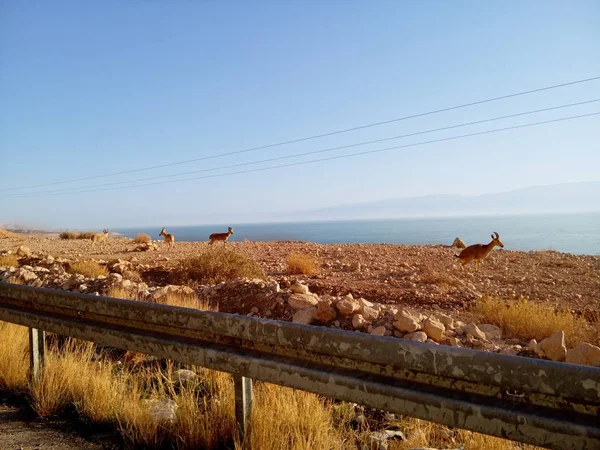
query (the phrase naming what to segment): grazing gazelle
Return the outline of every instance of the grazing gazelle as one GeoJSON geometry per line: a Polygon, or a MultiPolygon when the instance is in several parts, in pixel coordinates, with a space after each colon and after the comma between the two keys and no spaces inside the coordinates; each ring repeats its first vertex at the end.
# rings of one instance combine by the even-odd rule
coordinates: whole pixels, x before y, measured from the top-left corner
{"type": "Polygon", "coordinates": [[[169,249],[170,249],[174,247],[174,235],[170,233],[168,235],[166,232],[166,228],[163,227],[159,235],[160,236],[164,236],[165,243],[166,243],[169,249]]]}
{"type": "Polygon", "coordinates": [[[228,232],[226,233],[214,233],[209,236],[210,241],[208,245],[212,245],[215,241],[222,241],[225,243],[229,237],[233,234],[233,229],[232,227],[228,227],[228,232]]]}
{"type": "Polygon", "coordinates": [[[109,231],[108,229],[104,229],[102,233],[97,234],[93,234],[91,237],[92,246],[94,246],[96,242],[98,242],[102,244],[106,239],[108,237],[109,231]]]}
{"type": "Polygon", "coordinates": [[[475,260],[476,264],[476,269],[479,269],[480,260],[482,260],[488,256],[495,246],[504,247],[504,244],[500,241],[498,232],[492,232],[495,233],[491,235],[492,241],[488,244],[477,244],[471,245],[462,250],[460,254],[454,256],[461,260],[463,266],[474,260],[475,260]]]}

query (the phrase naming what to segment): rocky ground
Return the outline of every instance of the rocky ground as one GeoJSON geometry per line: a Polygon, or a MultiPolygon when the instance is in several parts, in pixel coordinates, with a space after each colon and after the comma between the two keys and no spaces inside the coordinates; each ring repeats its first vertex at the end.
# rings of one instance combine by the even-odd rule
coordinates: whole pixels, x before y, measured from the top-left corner
{"type": "Polygon", "coordinates": [[[557,355],[558,360],[564,360],[566,352],[559,336],[554,339],[559,350],[548,350],[547,345],[531,345],[528,351],[526,342],[502,341],[500,329],[488,324],[478,324],[467,310],[481,295],[492,295],[507,299],[523,297],[573,311],[593,322],[597,321],[600,308],[600,256],[571,255],[552,251],[524,252],[495,249],[477,272],[474,265],[462,267],[455,255],[458,250],[450,247],[359,244],[327,245],[299,242],[234,242],[223,244],[256,260],[267,274],[268,280],[232,280],[215,286],[183,287],[167,285],[167,276],[182,260],[207,250],[206,242],[178,242],[172,251],[160,241],[141,246],[128,238],[111,236],[102,246],[93,247],[89,240],[63,240],[53,236],[26,236],[0,239],[0,254],[15,253],[21,256],[17,267],[0,269],[4,280],[15,277],[30,285],[51,287],[103,295],[111,285],[135,291],[137,296],[151,301],[158,300],[170,291],[194,292],[221,311],[361,331],[383,335],[518,354],[534,351],[541,356],[557,355]],[[291,253],[314,255],[321,266],[318,275],[288,276],[286,260],[291,253]],[[91,279],[67,273],[65,269],[70,261],[91,259],[106,265],[111,272],[109,276],[91,279]]]}

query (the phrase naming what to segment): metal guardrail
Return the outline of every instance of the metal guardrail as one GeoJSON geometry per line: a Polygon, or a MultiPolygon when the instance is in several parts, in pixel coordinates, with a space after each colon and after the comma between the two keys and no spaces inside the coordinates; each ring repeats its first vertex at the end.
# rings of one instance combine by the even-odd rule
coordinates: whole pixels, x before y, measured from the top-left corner
{"type": "MultiPolygon", "coordinates": [[[[313,326],[140,302],[0,283],[0,320],[118,348],[135,351],[231,373],[235,376],[237,419],[244,431],[251,410],[252,394],[251,378],[452,426],[554,449],[600,449],[600,368],[588,367],[403,340],[313,326]]],[[[43,333],[37,333],[37,338],[32,334],[32,355],[43,353],[43,333]]],[[[40,366],[32,357],[32,369],[40,366]]]]}

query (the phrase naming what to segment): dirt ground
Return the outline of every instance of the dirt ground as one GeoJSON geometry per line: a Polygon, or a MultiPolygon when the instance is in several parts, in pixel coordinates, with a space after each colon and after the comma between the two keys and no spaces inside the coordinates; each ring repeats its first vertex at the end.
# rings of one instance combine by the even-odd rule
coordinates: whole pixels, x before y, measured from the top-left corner
{"type": "MultiPolygon", "coordinates": [[[[600,256],[566,254],[553,251],[522,252],[496,248],[476,272],[474,263],[463,268],[455,256],[457,249],[441,246],[426,246],[361,244],[329,245],[300,242],[230,242],[223,245],[249,255],[257,261],[272,279],[300,279],[306,282],[313,292],[344,295],[348,293],[379,303],[459,311],[468,307],[470,303],[483,294],[496,295],[506,299],[523,297],[575,311],[595,320],[600,308],[600,256]],[[287,258],[292,252],[316,256],[321,267],[319,275],[287,277],[287,258]]],[[[108,261],[116,258],[133,261],[140,267],[144,281],[151,286],[165,285],[167,272],[183,259],[199,254],[208,248],[206,242],[177,242],[173,250],[168,250],[162,241],[158,241],[159,251],[137,252],[135,243],[129,238],[111,236],[102,246],[94,247],[86,240],[62,240],[56,237],[26,235],[23,239],[0,239],[0,250],[14,250],[20,245],[26,245],[34,253],[69,259],[91,259],[108,261]]]]}
{"type": "Polygon", "coordinates": [[[0,449],[5,450],[117,450],[121,448],[111,438],[106,439],[101,436],[96,435],[88,437],[83,437],[74,431],[65,429],[65,425],[42,420],[29,415],[21,409],[0,399],[0,449]]]}

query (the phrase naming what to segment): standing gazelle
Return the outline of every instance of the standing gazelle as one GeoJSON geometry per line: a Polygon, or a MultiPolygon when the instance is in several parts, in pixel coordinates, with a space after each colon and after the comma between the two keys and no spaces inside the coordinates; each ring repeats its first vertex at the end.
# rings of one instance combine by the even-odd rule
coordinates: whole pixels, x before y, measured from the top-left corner
{"type": "Polygon", "coordinates": [[[223,241],[225,244],[227,240],[233,233],[233,229],[232,227],[228,227],[228,232],[226,233],[214,233],[209,236],[210,241],[208,245],[212,245],[215,241],[223,241]]]}
{"type": "Polygon", "coordinates": [[[165,243],[166,243],[169,249],[173,248],[174,246],[174,235],[169,233],[168,235],[166,232],[166,228],[163,227],[159,235],[160,236],[164,236],[165,243]]]}
{"type": "Polygon", "coordinates": [[[463,266],[474,260],[475,260],[476,264],[476,270],[480,269],[479,268],[480,260],[482,260],[488,256],[495,246],[500,246],[498,247],[504,248],[504,244],[500,241],[498,232],[492,232],[495,233],[491,235],[492,240],[488,245],[482,244],[477,244],[471,245],[462,250],[460,254],[454,256],[461,260],[463,266]]]}
{"type": "Polygon", "coordinates": [[[108,236],[109,232],[109,230],[104,228],[103,233],[95,234],[91,236],[92,247],[94,246],[97,241],[101,244],[105,241],[108,236]]]}

